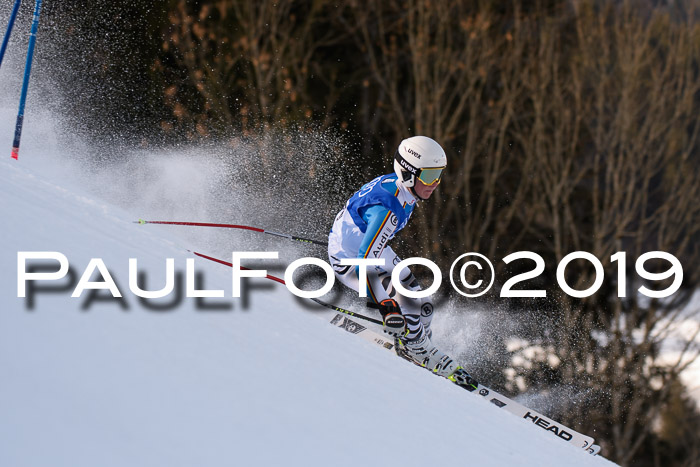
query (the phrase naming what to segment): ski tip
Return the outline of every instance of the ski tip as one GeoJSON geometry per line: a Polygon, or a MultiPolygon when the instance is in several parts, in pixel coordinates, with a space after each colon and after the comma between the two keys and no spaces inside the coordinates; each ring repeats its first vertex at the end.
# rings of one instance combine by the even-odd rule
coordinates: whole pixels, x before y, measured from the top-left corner
{"type": "Polygon", "coordinates": [[[598,445],[594,444],[585,450],[588,452],[588,453],[594,456],[596,456],[600,453],[601,449],[602,448],[598,445]]]}
{"type": "Polygon", "coordinates": [[[138,223],[139,225],[143,225],[147,223],[148,222],[142,219],[138,219],[137,221],[134,221],[134,223],[138,223]]]}
{"type": "Polygon", "coordinates": [[[12,150],[11,154],[11,158],[15,160],[18,160],[18,157],[19,147],[13,147],[12,150]]]}

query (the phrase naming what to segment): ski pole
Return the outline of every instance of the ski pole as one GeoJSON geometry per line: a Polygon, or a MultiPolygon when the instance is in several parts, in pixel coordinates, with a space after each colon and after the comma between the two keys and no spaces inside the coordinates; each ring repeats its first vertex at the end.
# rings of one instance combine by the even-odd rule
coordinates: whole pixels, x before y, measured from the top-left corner
{"type": "MultiPolygon", "coordinates": [[[[333,305],[316,298],[310,298],[318,304],[331,309],[337,312],[345,314],[374,323],[379,325],[383,325],[383,322],[379,320],[333,305]]],[[[206,255],[198,252],[192,251],[193,254],[202,258],[230,267],[232,267],[232,263],[206,255]]],[[[285,284],[285,280],[271,275],[267,275],[266,278],[280,283],[285,284]]],[[[251,269],[241,266],[241,270],[249,270],[251,269]]]]}
{"type": "Polygon", "coordinates": [[[287,234],[275,232],[259,228],[242,225],[226,224],[213,223],[191,222],[163,221],[151,221],[140,219],[134,222],[142,225],[149,224],[174,225],[222,228],[227,228],[249,230],[267,234],[301,242],[315,244],[323,246],[327,246],[327,243],[318,240],[308,239],[287,234]]]}
{"type": "Polygon", "coordinates": [[[383,322],[380,320],[356,313],[351,311],[322,301],[316,298],[310,298],[318,304],[333,310],[350,316],[368,321],[379,325],[383,325],[383,322]]]}
{"type": "Polygon", "coordinates": [[[23,84],[21,92],[19,108],[15,131],[11,157],[16,160],[18,159],[18,154],[24,114],[24,110],[26,99],[29,81],[38,26],[42,0],[36,0],[28,47],[23,84]]]}
{"type": "MultiPolygon", "coordinates": [[[[233,267],[232,263],[219,259],[209,256],[203,254],[198,252],[192,251],[193,254],[202,258],[225,265],[229,267],[233,267]]],[[[266,278],[280,283],[284,285],[285,284],[284,280],[274,276],[270,275],[266,275],[265,279],[266,278]]],[[[251,269],[241,266],[241,270],[249,270],[251,269]]]]}
{"type": "Polygon", "coordinates": [[[8,25],[2,44],[0,48],[0,66],[1,66],[4,56],[15,21],[21,2],[21,0],[15,0],[15,2],[11,14],[8,25]]]}

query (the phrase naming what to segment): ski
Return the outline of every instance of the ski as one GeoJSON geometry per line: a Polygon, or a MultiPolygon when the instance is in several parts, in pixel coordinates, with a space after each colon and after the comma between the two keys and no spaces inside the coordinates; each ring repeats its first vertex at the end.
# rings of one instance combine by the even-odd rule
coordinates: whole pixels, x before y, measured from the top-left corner
{"type": "Polygon", "coordinates": [[[587,450],[594,445],[594,438],[582,434],[555,421],[532,409],[526,407],[487,387],[479,384],[477,389],[473,392],[483,397],[498,407],[502,408],[520,418],[532,423],[542,429],[573,445],[587,450]]]}
{"type": "Polygon", "coordinates": [[[348,316],[338,313],[332,319],[330,323],[335,326],[341,328],[350,333],[357,335],[367,341],[380,346],[388,350],[394,350],[394,345],[393,340],[386,339],[380,334],[373,331],[351,319],[348,316]]]}
{"type": "MultiPolygon", "coordinates": [[[[584,449],[592,455],[597,455],[601,446],[595,445],[592,437],[584,435],[553,420],[534,410],[528,408],[483,385],[479,384],[476,390],[472,391],[498,407],[504,409],[514,415],[529,422],[559,438],[573,445],[584,449]]],[[[388,340],[378,333],[364,326],[345,315],[339,313],[333,316],[330,323],[335,326],[388,350],[395,350],[393,341],[388,340]]]]}

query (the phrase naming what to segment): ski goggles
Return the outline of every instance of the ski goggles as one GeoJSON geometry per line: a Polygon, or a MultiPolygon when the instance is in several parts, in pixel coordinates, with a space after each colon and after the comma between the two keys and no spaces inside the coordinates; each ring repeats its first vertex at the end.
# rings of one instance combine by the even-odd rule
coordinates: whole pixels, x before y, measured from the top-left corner
{"type": "Polygon", "coordinates": [[[439,167],[437,168],[424,168],[419,170],[418,178],[425,186],[430,186],[441,183],[441,177],[443,170],[447,167],[439,167]]]}

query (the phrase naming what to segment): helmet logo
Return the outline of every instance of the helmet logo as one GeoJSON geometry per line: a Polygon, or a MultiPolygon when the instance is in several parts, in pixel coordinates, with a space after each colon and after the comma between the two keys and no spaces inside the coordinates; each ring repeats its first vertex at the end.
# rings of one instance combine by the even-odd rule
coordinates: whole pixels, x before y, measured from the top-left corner
{"type": "Polygon", "coordinates": [[[421,154],[418,153],[411,148],[407,148],[407,152],[410,154],[414,155],[416,158],[421,159],[421,154]]]}
{"type": "Polygon", "coordinates": [[[400,165],[404,168],[410,172],[415,175],[417,173],[417,169],[406,162],[405,159],[401,158],[399,161],[400,165]]]}

